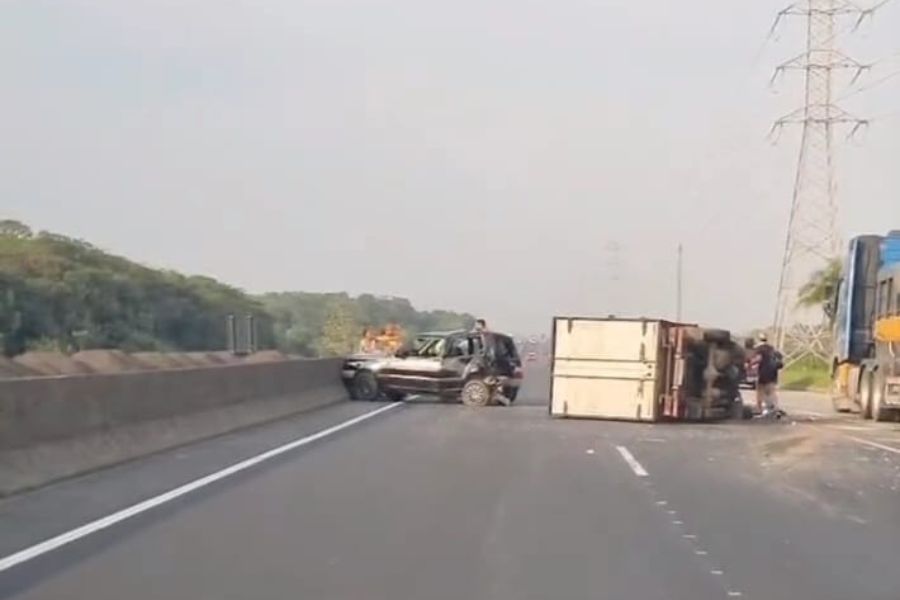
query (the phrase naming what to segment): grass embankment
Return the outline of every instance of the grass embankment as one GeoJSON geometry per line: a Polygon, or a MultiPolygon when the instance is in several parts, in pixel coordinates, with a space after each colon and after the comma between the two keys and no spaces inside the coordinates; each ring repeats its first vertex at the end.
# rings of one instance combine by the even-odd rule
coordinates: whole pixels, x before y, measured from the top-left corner
{"type": "Polygon", "coordinates": [[[831,387],[831,369],[826,363],[816,360],[806,359],[793,364],[788,367],[780,374],[780,387],[786,390],[827,392],[831,387]]]}

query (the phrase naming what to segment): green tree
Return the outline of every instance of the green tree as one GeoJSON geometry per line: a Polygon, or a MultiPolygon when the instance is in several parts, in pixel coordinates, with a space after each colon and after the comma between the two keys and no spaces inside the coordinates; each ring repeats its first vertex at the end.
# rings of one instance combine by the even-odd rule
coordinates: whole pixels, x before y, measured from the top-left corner
{"type": "Polygon", "coordinates": [[[339,356],[352,353],[360,337],[360,327],[355,317],[353,306],[349,301],[337,301],[331,302],[318,343],[319,356],[339,356]]]}
{"type": "Polygon", "coordinates": [[[15,354],[37,345],[44,347],[54,344],[61,349],[119,348],[127,350],[220,350],[226,347],[226,318],[228,314],[255,315],[259,347],[274,347],[273,321],[260,302],[237,289],[205,277],[187,277],[177,273],[152,269],[102,251],[85,242],[43,231],[36,236],[24,233],[28,227],[18,223],[8,224],[0,228],[0,331],[4,353],[15,354]]]}
{"type": "Polygon", "coordinates": [[[354,345],[358,343],[363,327],[381,328],[388,324],[397,324],[410,334],[431,330],[470,329],[475,321],[472,315],[441,310],[426,312],[417,311],[408,299],[363,294],[354,299],[344,293],[331,293],[323,294],[300,292],[265,293],[259,299],[273,320],[274,333],[278,347],[285,352],[307,356],[320,355],[325,345],[321,340],[326,321],[332,314],[335,304],[346,304],[352,313],[355,326],[353,333],[354,345]]]}
{"type": "Polygon", "coordinates": [[[8,219],[0,220],[0,236],[10,237],[20,239],[31,238],[33,234],[32,230],[26,225],[18,221],[8,219]]]}
{"type": "Polygon", "coordinates": [[[834,258],[829,260],[825,267],[812,273],[808,280],[800,289],[798,295],[798,305],[805,307],[821,307],[829,317],[833,317],[833,309],[831,305],[841,280],[842,265],[840,259],[834,258]]]}

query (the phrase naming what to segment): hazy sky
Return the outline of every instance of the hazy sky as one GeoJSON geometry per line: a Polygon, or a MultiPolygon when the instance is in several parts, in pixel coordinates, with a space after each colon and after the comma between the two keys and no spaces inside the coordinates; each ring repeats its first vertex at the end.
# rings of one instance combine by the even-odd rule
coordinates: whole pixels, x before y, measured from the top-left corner
{"type": "MultiPolygon", "coordinates": [[[[803,98],[800,74],[790,74],[773,90],[767,86],[772,67],[802,51],[802,22],[785,23],[778,40],[765,42],[774,14],[786,1],[724,2],[720,0],[453,0],[0,0],[0,213],[36,227],[73,235],[150,265],[211,275],[251,291],[288,290],[371,292],[407,296],[418,306],[469,310],[513,331],[543,331],[553,313],[673,315],[675,247],[683,240],[686,254],[686,317],[713,325],[744,328],[771,322],[799,132],[787,130],[776,147],[765,138],[773,119],[796,108],[803,98]]],[[[843,234],[900,228],[900,80],[899,76],[845,100],[846,109],[875,120],[864,138],[840,145],[843,234]]],[[[893,2],[842,45],[864,62],[884,58],[860,85],[872,83],[900,68],[900,2],[893,2]]]]}

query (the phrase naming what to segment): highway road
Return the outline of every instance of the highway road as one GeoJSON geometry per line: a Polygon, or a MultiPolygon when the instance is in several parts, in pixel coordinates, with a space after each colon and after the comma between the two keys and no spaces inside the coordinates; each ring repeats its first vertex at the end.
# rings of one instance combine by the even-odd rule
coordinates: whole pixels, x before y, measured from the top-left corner
{"type": "Polygon", "coordinates": [[[419,401],[400,406],[348,403],[164,453],[0,501],[0,597],[32,600],[267,599],[423,600],[514,599],[706,600],[736,598],[767,600],[896,600],[900,593],[900,429],[896,424],[863,423],[850,416],[832,416],[826,399],[812,395],[785,395],[791,417],[780,422],[656,425],[549,419],[546,409],[546,368],[531,366],[521,402],[510,408],[473,409],[419,401]],[[277,447],[278,453],[257,462],[241,463],[277,447]],[[195,483],[213,472],[222,476],[195,483]]]}

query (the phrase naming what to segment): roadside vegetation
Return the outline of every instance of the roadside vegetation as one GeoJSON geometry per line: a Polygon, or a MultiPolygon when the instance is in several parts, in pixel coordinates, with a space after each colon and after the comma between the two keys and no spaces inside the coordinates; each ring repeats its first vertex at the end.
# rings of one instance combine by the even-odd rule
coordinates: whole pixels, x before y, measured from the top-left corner
{"type": "Polygon", "coordinates": [[[207,277],[185,275],[172,271],[153,269],[101,250],[87,242],[48,232],[34,232],[25,224],[9,220],[0,222],[0,350],[8,356],[34,350],[69,352],[92,349],[119,349],[127,351],[202,351],[226,349],[226,319],[229,314],[255,316],[259,348],[277,348],[288,353],[310,356],[336,355],[352,350],[365,326],[380,327],[392,322],[412,332],[428,329],[469,328],[475,319],[470,315],[444,311],[420,312],[406,299],[362,295],[355,299],[345,294],[320,294],[297,292],[263,294],[257,297],[207,277]]]}
{"type": "Polygon", "coordinates": [[[828,392],[831,388],[831,373],[829,365],[822,361],[810,358],[796,362],[786,368],[781,374],[780,388],[787,390],[828,392]]]}
{"type": "MultiPolygon", "coordinates": [[[[812,273],[807,281],[799,291],[798,305],[809,308],[820,308],[828,321],[828,328],[832,327],[834,315],[832,303],[841,278],[841,260],[833,257],[823,268],[812,273]]],[[[831,367],[826,361],[810,356],[788,366],[781,374],[781,387],[787,390],[828,392],[831,388],[831,367]]]]}

